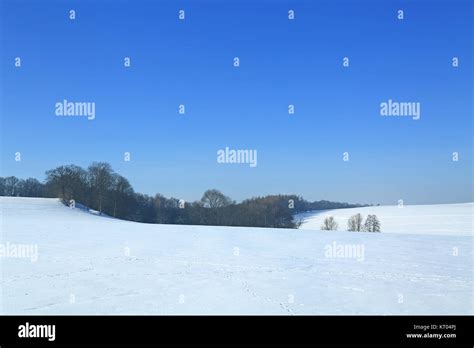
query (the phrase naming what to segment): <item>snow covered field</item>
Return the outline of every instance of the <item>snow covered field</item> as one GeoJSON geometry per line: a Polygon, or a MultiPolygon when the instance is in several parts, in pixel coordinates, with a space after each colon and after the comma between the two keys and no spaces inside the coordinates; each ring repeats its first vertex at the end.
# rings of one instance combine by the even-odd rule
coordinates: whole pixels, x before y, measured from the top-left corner
{"type": "MultiPolygon", "coordinates": [[[[0,197],[1,241],[3,252],[1,263],[0,312],[7,314],[297,314],[473,314],[473,251],[472,228],[472,204],[469,212],[464,205],[418,207],[427,216],[400,220],[394,214],[374,212],[381,218],[383,231],[390,230],[406,233],[363,233],[303,230],[161,225],[133,223],[95,215],[76,209],[69,209],[54,199],[0,197]],[[5,255],[7,247],[25,245],[37,246],[37,260],[33,257],[19,258],[5,255]],[[458,225],[444,225],[431,217],[439,213],[461,215],[458,225]],[[409,234],[410,228],[423,234],[409,234]]],[[[411,215],[407,206],[399,214],[411,215]]]]}
{"type": "Polygon", "coordinates": [[[376,214],[380,221],[382,226],[382,232],[417,234],[458,235],[472,236],[474,232],[474,203],[464,203],[460,204],[424,205],[404,205],[403,207],[393,206],[379,206],[310,212],[296,215],[296,219],[303,222],[301,228],[319,230],[325,217],[330,215],[333,216],[339,225],[339,230],[347,230],[347,222],[349,217],[358,213],[365,217],[369,214],[376,214]]]}

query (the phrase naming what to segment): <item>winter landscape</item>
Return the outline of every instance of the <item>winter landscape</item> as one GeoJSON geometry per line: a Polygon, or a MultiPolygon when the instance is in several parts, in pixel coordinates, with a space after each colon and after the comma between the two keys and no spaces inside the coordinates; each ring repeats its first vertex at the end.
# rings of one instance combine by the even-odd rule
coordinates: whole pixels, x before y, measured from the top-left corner
{"type": "MultiPolygon", "coordinates": [[[[84,209],[72,209],[53,198],[0,197],[2,251],[11,255],[2,258],[1,307],[3,314],[262,314],[285,315],[324,314],[473,314],[473,251],[472,204],[392,207],[374,207],[387,231],[377,233],[317,230],[321,212],[307,218],[300,229],[245,228],[240,227],[163,225],[132,222],[96,215],[84,209]],[[446,215],[441,221],[457,221],[445,225],[436,223],[438,214],[446,215]],[[15,257],[12,252],[22,245],[24,257],[15,257]]],[[[340,208],[335,216],[342,226],[343,219],[354,212],[340,208]]],[[[353,209],[365,213],[368,207],[353,209]]]]}
{"type": "Polygon", "coordinates": [[[136,1],[46,1],[42,2],[2,0],[0,6],[0,241],[0,315],[52,315],[57,314],[358,315],[474,314],[473,75],[472,1],[405,1],[388,4],[384,1],[136,1]]]}

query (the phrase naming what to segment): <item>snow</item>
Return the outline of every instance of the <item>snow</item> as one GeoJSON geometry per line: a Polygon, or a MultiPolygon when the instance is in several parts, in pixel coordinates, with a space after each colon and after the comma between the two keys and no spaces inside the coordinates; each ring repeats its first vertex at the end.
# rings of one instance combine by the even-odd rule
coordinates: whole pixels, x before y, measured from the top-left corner
{"type": "Polygon", "coordinates": [[[360,213],[364,218],[370,214],[376,214],[380,221],[382,226],[382,232],[387,233],[430,234],[443,235],[459,235],[472,236],[474,232],[474,203],[463,203],[461,204],[421,205],[385,206],[377,206],[345,209],[341,209],[309,212],[296,215],[296,219],[302,223],[301,229],[309,229],[320,230],[323,221],[326,216],[333,216],[339,225],[339,230],[346,230],[348,218],[353,215],[360,213]]]}
{"type": "MultiPolygon", "coordinates": [[[[142,224],[94,215],[84,210],[65,207],[56,199],[0,197],[1,243],[37,245],[38,258],[35,263],[31,258],[1,257],[1,294],[0,312],[4,314],[274,314],[278,315],[325,314],[473,314],[473,265],[472,236],[464,235],[465,227],[459,225],[460,234],[359,233],[340,231],[329,231],[142,224]],[[337,246],[357,246],[360,253],[352,257],[337,252],[337,246]]],[[[429,217],[438,213],[465,215],[465,207],[461,205],[447,208],[429,206],[419,207],[429,217]]],[[[427,219],[425,227],[418,218],[415,226],[418,231],[429,231],[432,218],[427,219]]],[[[393,225],[406,223],[393,218],[393,225]]]]}

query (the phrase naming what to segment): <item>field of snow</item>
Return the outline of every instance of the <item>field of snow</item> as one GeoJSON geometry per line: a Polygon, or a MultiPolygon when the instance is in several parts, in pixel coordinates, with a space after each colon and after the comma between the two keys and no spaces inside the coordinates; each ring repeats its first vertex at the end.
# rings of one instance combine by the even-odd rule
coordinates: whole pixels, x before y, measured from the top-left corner
{"type": "Polygon", "coordinates": [[[349,217],[358,213],[365,217],[369,214],[376,214],[380,221],[382,226],[382,232],[389,233],[425,234],[448,235],[461,235],[472,236],[474,232],[474,203],[463,203],[461,204],[423,205],[404,205],[403,207],[393,206],[378,206],[346,209],[342,209],[310,212],[296,215],[296,219],[302,222],[301,229],[307,229],[320,230],[323,221],[326,216],[333,216],[338,224],[340,230],[347,230],[347,222],[349,217]]]}
{"type": "MultiPolygon", "coordinates": [[[[141,224],[93,215],[78,209],[69,209],[55,199],[0,197],[1,257],[0,312],[4,314],[305,314],[473,314],[473,236],[451,234],[447,235],[334,232],[325,231],[141,224]],[[37,247],[37,257],[14,257],[6,254],[7,248],[23,246],[37,247]]],[[[427,216],[433,215],[432,206],[426,206],[424,211],[427,216]]],[[[445,214],[465,214],[454,208],[445,214]]],[[[417,228],[422,229],[421,218],[415,221],[417,228]]],[[[383,225],[388,229],[389,223],[382,219],[383,225]]],[[[430,225],[433,220],[429,217],[425,222],[430,225]]],[[[429,225],[423,231],[430,231],[429,225]]]]}

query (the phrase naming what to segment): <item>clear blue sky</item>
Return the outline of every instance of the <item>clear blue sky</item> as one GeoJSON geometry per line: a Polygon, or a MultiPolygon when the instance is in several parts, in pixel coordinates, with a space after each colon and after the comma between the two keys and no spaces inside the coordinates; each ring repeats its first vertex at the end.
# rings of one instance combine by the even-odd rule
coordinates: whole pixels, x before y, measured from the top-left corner
{"type": "Polygon", "coordinates": [[[473,1],[201,1],[22,1],[0,0],[1,44],[0,48],[1,72],[2,176],[35,177],[42,180],[46,170],[59,165],[72,163],[86,167],[93,161],[108,161],[116,171],[129,179],[136,191],[151,194],[158,193],[188,200],[198,199],[207,188],[218,188],[236,200],[273,193],[294,193],[303,195],[306,199],[391,204],[402,198],[406,204],[443,203],[473,201],[473,106],[473,1]],[[389,99],[421,103],[421,118],[417,122],[409,118],[379,116],[379,104],[389,99]],[[55,103],[63,100],[96,102],[96,119],[55,117],[55,103]],[[257,149],[258,166],[217,164],[216,151],[227,146],[236,149],[257,149]],[[290,22],[286,16],[289,9],[295,10],[296,19],[290,22]],[[123,57],[131,57],[132,67],[123,68],[123,57]],[[179,9],[186,10],[186,21],[178,21],[179,9]],[[454,69],[450,63],[453,56],[459,57],[459,67],[454,69]],[[350,68],[342,67],[342,57],[350,57],[350,68]],[[186,105],[186,115],[178,115],[178,104],[186,105]],[[288,104],[295,104],[296,113],[290,116],[287,111],[288,104]],[[405,19],[400,21],[396,18],[398,9],[404,9],[405,19]],[[22,57],[21,69],[14,66],[14,57],[22,57]],[[127,151],[131,153],[131,162],[124,162],[122,154],[127,151]],[[240,57],[241,67],[233,68],[233,57],[240,57]],[[76,10],[76,20],[69,20],[68,11],[76,10]],[[351,155],[347,163],[341,159],[345,150],[351,155]],[[459,162],[452,162],[453,151],[459,152],[459,162]],[[16,162],[13,155],[21,151],[22,161],[16,162]]]}

